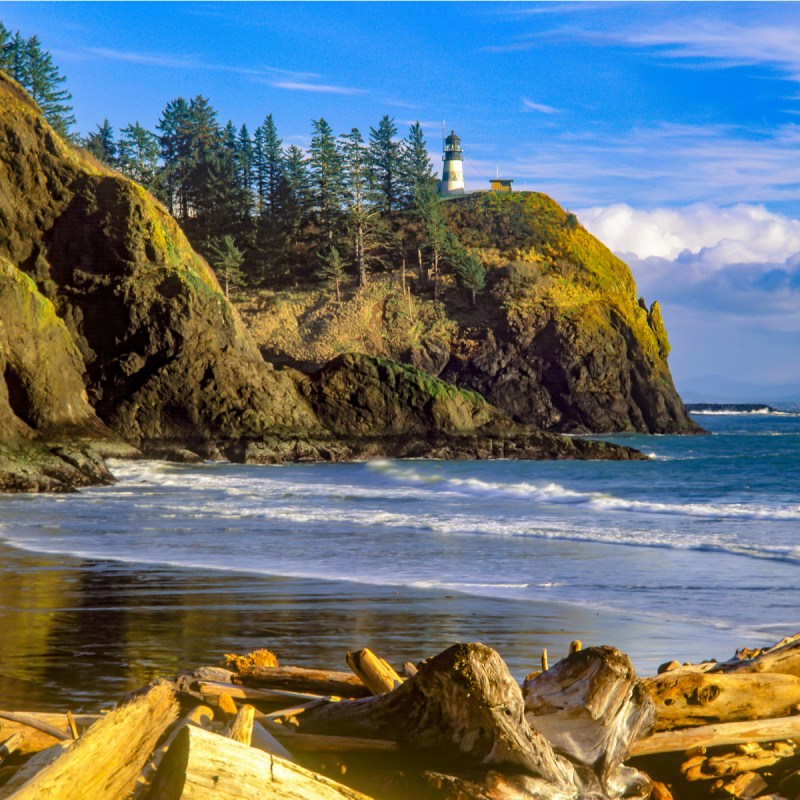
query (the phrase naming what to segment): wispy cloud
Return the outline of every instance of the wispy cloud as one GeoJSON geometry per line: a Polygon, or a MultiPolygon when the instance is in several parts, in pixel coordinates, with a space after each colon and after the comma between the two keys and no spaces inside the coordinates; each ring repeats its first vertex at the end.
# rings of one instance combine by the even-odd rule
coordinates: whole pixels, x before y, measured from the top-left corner
{"type": "Polygon", "coordinates": [[[661,25],[655,31],[636,31],[622,32],[615,37],[621,42],[629,45],[656,49],[661,56],[673,59],[684,60],[709,59],[724,67],[764,64],[780,68],[791,73],[800,73],[800,27],[790,25],[782,26],[749,26],[699,19],[688,23],[661,25]]]}
{"type": "Polygon", "coordinates": [[[366,90],[357,88],[295,81],[270,81],[269,85],[281,89],[297,91],[326,93],[348,95],[365,94],[366,90]]]}
{"type": "Polygon", "coordinates": [[[556,114],[561,112],[561,110],[552,106],[536,102],[523,98],[522,102],[525,110],[530,111],[534,111],[546,114],[556,114]]]}
{"type": "Polygon", "coordinates": [[[235,74],[256,79],[261,79],[267,82],[310,82],[322,77],[318,73],[294,71],[268,65],[246,67],[210,62],[198,56],[189,54],[171,54],[114,50],[107,48],[89,48],[88,52],[93,56],[108,60],[152,66],[162,68],[184,70],[188,69],[235,74]]]}

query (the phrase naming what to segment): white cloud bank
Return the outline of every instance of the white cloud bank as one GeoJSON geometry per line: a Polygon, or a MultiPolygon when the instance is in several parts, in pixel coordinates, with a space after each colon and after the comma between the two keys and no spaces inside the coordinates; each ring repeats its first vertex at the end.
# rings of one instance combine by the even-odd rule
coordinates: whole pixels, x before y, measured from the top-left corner
{"type": "Polygon", "coordinates": [[[768,380],[800,378],[800,361],[797,357],[800,338],[800,221],[770,211],[760,205],[739,205],[722,208],[700,203],[686,207],[640,210],[621,203],[575,211],[583,225],[629,263],[641,294],[649,301],[658,299],[664,308],[665,317],[674,347],[671,361],[676,377],[718,373],[741,379],[743,375],[768,380]]]}

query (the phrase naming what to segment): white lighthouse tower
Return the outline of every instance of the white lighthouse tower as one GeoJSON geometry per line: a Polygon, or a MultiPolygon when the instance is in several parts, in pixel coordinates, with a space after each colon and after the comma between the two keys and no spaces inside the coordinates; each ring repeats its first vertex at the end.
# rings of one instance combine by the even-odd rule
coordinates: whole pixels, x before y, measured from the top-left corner
{"type": "Polygon", "coordinates": [[[463,151],[460,144],[461,140],[452,130],[444,142],[443,167],[442,180],[438,183],[437,192],[440,196],[446,197],[450,196],[461,195],[465,194],[463,171],[463,151]]]}

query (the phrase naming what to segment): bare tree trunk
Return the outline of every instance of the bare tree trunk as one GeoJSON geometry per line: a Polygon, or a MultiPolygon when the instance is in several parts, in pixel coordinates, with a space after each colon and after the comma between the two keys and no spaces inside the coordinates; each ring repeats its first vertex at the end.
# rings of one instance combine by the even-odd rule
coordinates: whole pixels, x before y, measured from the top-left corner
{"type": "Polygon", "coordinates": [[[356,256],[359,279],[359,286],[363,287],[367,285],[367,275],[364,246],[363,222],[359,218],[356,231],[356,256]]]}

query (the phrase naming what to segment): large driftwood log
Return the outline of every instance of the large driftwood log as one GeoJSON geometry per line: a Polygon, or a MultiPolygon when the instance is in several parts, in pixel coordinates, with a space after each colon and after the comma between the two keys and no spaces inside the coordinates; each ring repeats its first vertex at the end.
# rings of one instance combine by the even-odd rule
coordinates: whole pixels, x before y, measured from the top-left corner
{"type": "Polygon", "coordinates": [[[638,756],[685,751],[700,747],[711,747],[800,738],[800,716],[771,719],[725,723],[658,732],[635,743],[631,752],[631,756],[638,756]]]}
{"type": "Polygon", "coordinates": [[[131,794],[138,776],[158,740],[169,724],[177,718],[178,708],[172,685],[165,682],[159,682],[142,695],[134,698],[96,723],[60,756],[12,794],[7,796],[0,787],[0,797],[9,797],[15,800],[39,800],[52,797],[61,800],[121,800],[131,794]]]}
{"type": "Polygon", "coordinates": [[[193,726],[185,726],[161,764],[147,800],[370,800],[367,796],[283,759],[193,726]]]}
{"type": "Polygon", "coordinates": [[[288,690],[296,692],[353,698],[370,696],[370,691],[356,675],[346,672],[318,670],[298,667],[273,667],[249,666],[242,668],[234,680],[246,686],[288,690]]]}
{"type": "Polygon", "coordinates": [[[577,787],[579,779],[570,763],[556,754],[543,736],[530,728],[525,719],[521,690],[496,652],[481,644],[457,644],[424,663],[415,675],[390,692],[374,697],[309,708],[298,716],[299,731],[305,733],[333,734],[398,741],[410,749],[436,753],[439,758],[455,759],[471,765],[501,766],[525,771],[558,787],[577,787]]]}
{"type": "Polygon", "coordinates": [[[557,752],[593,770],[610,796],[625,792],[626,796],[649,791],[647,778],[621,767],[635,741],[651,732],[655,719],[655,707],[627,656],[612,647],[605,646],[576,650],[549,669],[526,680],[522,687],[527,721],[543,734],[557,752]]]}
{"type": "Polygon", "coordinates": [[[656,706],[657,712],[656,731],[715,723],[762,719],[787,716],[796,713],[800,702],[800,678],[791,675],[766,673],[704,673],[688,670],[673,670],[645,680],[645,685],[656,706]]]}

